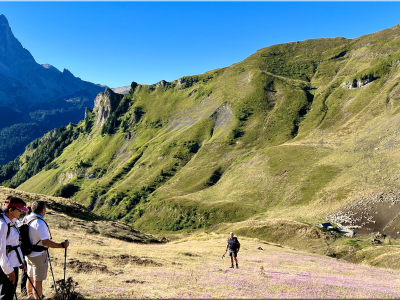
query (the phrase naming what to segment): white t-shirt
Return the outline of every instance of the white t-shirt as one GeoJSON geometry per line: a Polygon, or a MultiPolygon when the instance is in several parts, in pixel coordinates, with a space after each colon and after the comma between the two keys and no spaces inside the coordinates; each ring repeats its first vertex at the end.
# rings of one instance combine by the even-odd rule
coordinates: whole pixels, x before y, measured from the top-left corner
{"type": "MultiPolygon", "coordinates": [[[[5,274],[10,274],[13,270],[14,267],[19,267],[20,265],[16,252],[14,251],[9,252],[7,257],[6,252],[6,245],[15,246],[19,245],[19,233],[15,226],[16,219],[10,220],[8,218],[5,214],[3,214],[4,220],[0,217],[0,266],[5,274]],[[10,233],[7,239],[8,223],[11,223],[12,227],[10,229],[10,233]]],[[[22,259],[22,253],[19,247],[18,249],[19,253],[22,259]]]]}
{"type": "MultiPolygon", "coordinates": [[[[39,246],[43,246],[42,240],[44,240],[49,239],[48,228],[46,224],[43,220],[39,219],[37,219],[30,223],[29,230],[29,236],[31,244],[33,245],[37,244],[39,246]],[[39,243],[37,242],[40,241],[39,243]]],[[[40,252],[30,252],[32,253],[27,256],[30,257],[35,257],[40,255],[44,252],[42,251],[40,252]]],[[[30,214],[27,219],[26,222],[27,223],[31,220],[35,218],[40,218],[34,214],[30,214]]]]}

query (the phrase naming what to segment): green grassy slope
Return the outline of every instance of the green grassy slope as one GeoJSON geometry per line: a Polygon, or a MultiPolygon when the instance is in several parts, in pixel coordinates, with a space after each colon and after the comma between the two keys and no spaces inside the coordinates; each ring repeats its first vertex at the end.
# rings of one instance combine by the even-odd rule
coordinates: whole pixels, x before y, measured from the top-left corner
{"type": "Polygon", "coordinates": [[[80,124],[68,126],[62,134],[70,136],[67,144],[51,148],[52,154],[37,170],[36,176],[26,175],[29,163],[47,142],[31,146],[19,160],[21,170],[4,184],[11,186],[19,184],[18,189],[41,194],[58,195],[68,192],[74,200],[88,207],[98,214],[116,220],[122,220],[148,232],[187,230],[206,227],[216,223],[242,221],[250,219],[284,218],[303,221],[314,222],[335,211],[359,191],[398,189],[399,140],[400,84],[400,26],[351,40],[342,38],[310,40],[272,46],[258,51],[240,63],[200,75],[184,77],[173,82],[154,85],[132,85],[131,90],[114,109],[103,126],[95,126],[99,112],[91,112],[80,124]]]}

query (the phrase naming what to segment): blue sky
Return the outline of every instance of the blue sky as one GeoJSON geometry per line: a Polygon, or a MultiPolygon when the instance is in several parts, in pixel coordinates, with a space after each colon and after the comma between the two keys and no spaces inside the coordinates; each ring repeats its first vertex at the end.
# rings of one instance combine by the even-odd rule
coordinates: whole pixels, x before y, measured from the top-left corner
{"type": "Polygon", "coordinates": [[[15,35],[19,40],[32,54],[38,63],[49,63],[61,70],[66,67],[75,75],[85,80],[114,87],[128,85],[133,81],[140,83],[152,84],[163,79],[169,81],[188,75],[200,74],[210,70],[231,65],[244,59],[259,49],[271,45],[314,38],[333,37],[341,36],[351,38],[378,31],[400,23],[400,2],[0,2],[0,13],[6,16],[15,35]]]}

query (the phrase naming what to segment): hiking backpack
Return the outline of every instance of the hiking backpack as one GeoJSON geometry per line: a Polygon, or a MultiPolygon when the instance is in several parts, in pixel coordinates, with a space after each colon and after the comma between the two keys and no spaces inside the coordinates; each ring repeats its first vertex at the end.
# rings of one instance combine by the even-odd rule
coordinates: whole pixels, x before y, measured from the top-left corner
{"type": "Polygon", "coordinates": [[[238,242],[239,244],[237,237],[234,237],[232,241],[229,237],[228,242],[228,248],[231,250],[236,251],[238,248],[238,242]]]}
{"type": "Polygon", "coordinates": [[[29,236],[29,230],[30,224],[34,221],[39,219],[45,223],[48,229],[51,239],[52,239],[50,230],[48,224],[42,218],[36,217],[31,220],[27,223],[23,223],[23,224],[19,226],[20,238],[20,247],[23,255],[26,256],[32,253],[33,252],[40,252],[45,250],[48,248],[43,246],[37,245],[41,240],[39,238],[39,241],[35,244],[31,244],[29,236]]]}

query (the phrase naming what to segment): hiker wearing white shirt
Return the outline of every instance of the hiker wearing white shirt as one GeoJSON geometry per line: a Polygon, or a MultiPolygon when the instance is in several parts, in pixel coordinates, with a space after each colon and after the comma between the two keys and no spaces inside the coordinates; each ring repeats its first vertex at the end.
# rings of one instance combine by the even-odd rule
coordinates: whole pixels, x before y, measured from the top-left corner
{"type": "Polygon", "coordinates": [[[26,204],[23,200],[13,196],[8,196],[5,201],[3,208],[3,213],[0,214],[0,284],[2,288],[0,292],[0,298],[3,300],[11,300],[16,292],[16,290],[18,279],[18,267],[25,269],[25,266],[22,261],[22,253],[19,247],[19,232],[16,221],[24,211],[28,211],[26,204]]]}
{"type": "Polygon", "coordinates": [[[30,242],[33,246],[33,250],[26,258],[27,263],[28,275],[34,284],[37,293],[33,294],[33,289],[30,281],[27,282],[27,289],[28,297],[31,298],[35,297],[37,299],[42,298],[42,282],[47,278],[48,264],[47,248],[66,248],[70,245],[68,241],[60,243],[52,242],[49,237],[49,229],[46,222],[43,220],[46,212],[46,203],[43,201],[36,201],[31,205],[32,213],[27,218],[25,222],[29,225],[29,236],[30,242]]]}

